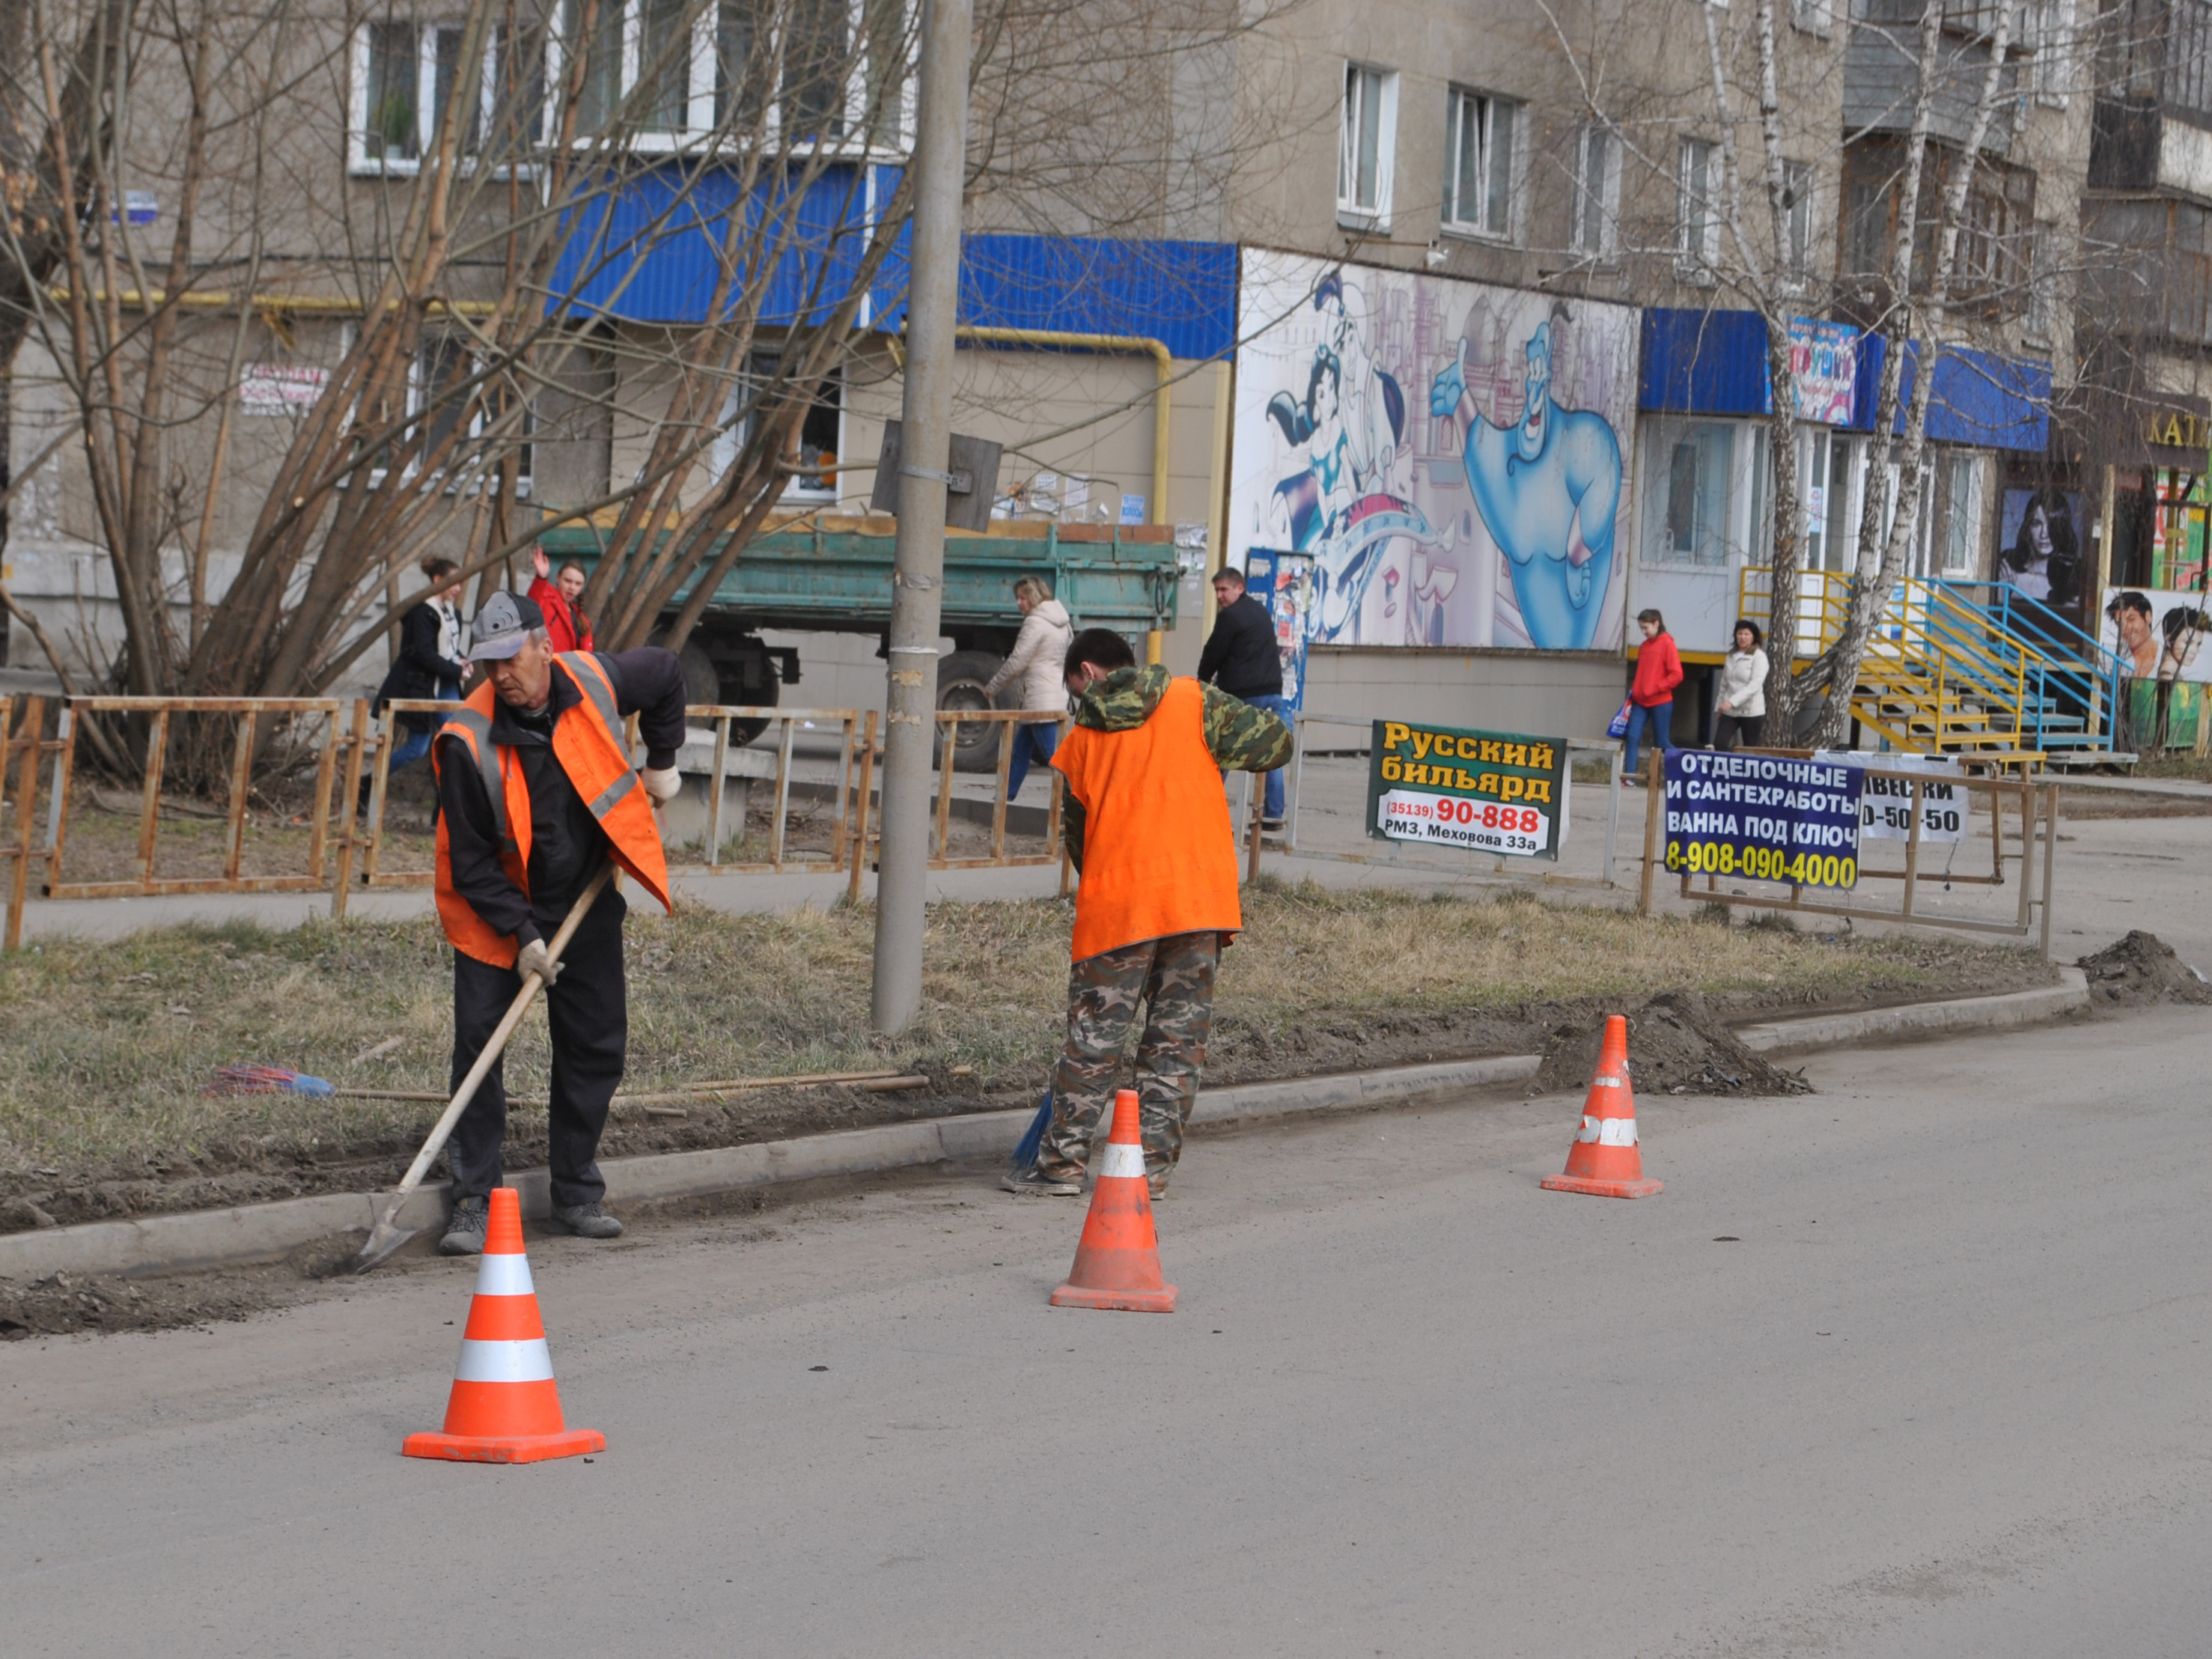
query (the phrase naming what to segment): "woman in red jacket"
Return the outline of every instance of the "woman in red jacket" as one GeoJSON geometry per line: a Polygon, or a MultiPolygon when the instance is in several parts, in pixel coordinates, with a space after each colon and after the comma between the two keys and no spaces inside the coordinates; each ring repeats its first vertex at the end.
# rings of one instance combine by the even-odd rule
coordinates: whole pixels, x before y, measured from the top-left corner
{"type": "Polygon", "coordinates": [[[581,567],[573,563],[562,567],[556,582],[550,578],[550,562],[541,546],[532,550],[535,574],[527,596],[540,607],[553,648],[557,652],[589,651],[594,649],[592,623],[575,604],[586,584],[586,574],[581,567]]]}
{"type": "Polygon", "coordinates": [[[1632,687],[1624,765],[1626,773],[1637,770],[1640,726],[1649,725],[1654,744],[1662,760],[1670,741],[1673,693],[1685,678],[1676,645],[1666,630],[1662,612],[1653,608],[1640,612],[1637,621],[1644,640],[1638,658],[1632,687]]]}

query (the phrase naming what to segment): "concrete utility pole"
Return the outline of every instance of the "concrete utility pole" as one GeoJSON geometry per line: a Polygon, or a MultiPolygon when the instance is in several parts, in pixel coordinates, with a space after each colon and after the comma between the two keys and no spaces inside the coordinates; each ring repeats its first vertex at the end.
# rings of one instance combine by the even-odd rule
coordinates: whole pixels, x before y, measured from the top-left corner
{"type": "Polygon", "coordinates": [[[940,618],[951,417],[971,23],[970,0],[925,0],[921,26],[912,246],[892,613],[889,637],[888,689],[872,1012],[875,1029],[888,1035],[903,1030],[918,1008],[921,987],[937,649],[940,618]]]}

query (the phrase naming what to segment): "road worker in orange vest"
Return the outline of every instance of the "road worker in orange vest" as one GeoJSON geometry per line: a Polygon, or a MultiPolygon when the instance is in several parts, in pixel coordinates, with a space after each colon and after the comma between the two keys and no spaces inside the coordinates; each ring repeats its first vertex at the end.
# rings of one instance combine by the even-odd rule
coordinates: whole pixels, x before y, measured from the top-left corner
{"type": "Polygon", "coordinates": [[[1172,678],[1164,666],[1139,667],[1125,638],[1099,628],[1076,635],[1066,656],[1066,685],[1079,702],[1073,728],[1051,762],[1067,781],[1062,834],[1080,878],[1073,932],[1066,1036],[1053,1082],[1053,1114],[1033,1167],[1008,1175],[1004,1184],[1016,1193],[1071,1195],[1080,1193],[1094,1130],[1115,1088],[1124,1042],[1140,1001],[1149,1007],[1135,1064],[1145,1162],[1152,1196],[1161,1197],[1179,1157],[1205,1057],[1219,952],[1241,927],[1237,852],[1221,774],[1225,770],[1274,771],[1290,760],[1293,737],[1285,720],[1194,678],[1172,678]]]}
{"type": "MultiPolygon", "coordinates": [[[[667,908],[667,871],[653,807],[673,798],[682,785],[674,762],[685,732],[684,686],[675,655],[655,647],[615,653],[555,651],[538,605],[504,590],[492,594],[475,620],[470,659],[488,675],[443,726],[433,747],[441,808],[436,844],[435,905],[455,952],[453,1086],[459,1086],[531,971],[545,979],[551,1055],[548,1152],[553,1220],[571,1233],[598,1240],[619,1236],[623,1224],[605,1212],[596,1152],[625,1061],[627,1025],[622,938],[625,902],[611,884],[584,918],[557,964],[545,945],[607,857],[667,908]],[[636,713],[647,763],[634,770],[623,720],[636,713]]],[[[440,1249],[455,1256],[482,1252],[490,1190],[500,1185],[507,1104],[501,1065],[493,1065],[447,1144],[454,1205],[440,1249]]]]}

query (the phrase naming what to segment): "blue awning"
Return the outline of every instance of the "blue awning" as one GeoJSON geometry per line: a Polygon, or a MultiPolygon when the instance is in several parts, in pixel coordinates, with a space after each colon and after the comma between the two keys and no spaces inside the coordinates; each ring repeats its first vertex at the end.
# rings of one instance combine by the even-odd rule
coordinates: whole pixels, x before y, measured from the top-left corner
{"type": "MultiPolygon", "coordinates": [[[[643,323],[691,325],[706,321],[722,271],[724,242],[732,215],[744,214],[750,227],[769,213],[789,213],[793,227],[769,270],[734,271],[726,289],[732,307],[750,283],[767,282],[759,314],[767,327],[796,325],[825,318],[857,279],[879,204],[898,184],[898,168],[860,164],[828,168],[793,202],[769,181],[748,191],[726,167],[674,162],[639,173],[617,191],[580,207],[552,280],[555,308],[643,323]]],[[[963,238],[958,319],[970,325],[1160,338],[1179,359],[1218,357],[1234,348],[1238,255],[1235,244],[976,233],[963,238]]],[[[863,323],[893,331],[904,322],[911,228],[903,228],[872,287],[863,323]]]]}
{"type": "MultiPolygon", "coordinates": [[[[1936,359],[1927,422],[1927,435],[1935,441],[2041,453],[2047,447],[2052,368],[2045,361],[2007,359],[1962,346],[1948,346],[1936,359]]],[[[1863,336],[1852,429],[1871,432],[1887,341],[1884,336],[1863,336]]],[[[1920,342],[1910,342],[1901,378],[1895,431],[1900,433],[1917,378],[1920,342]]]]}
{"type": "Polygon", "coordinates": [[[1747,310],[1698,310],[1654,307],[1643,311],[1639,407],[1642,410],[1755,417],[1767,411],[1766,327],[1759,313],[1747,310]]]}

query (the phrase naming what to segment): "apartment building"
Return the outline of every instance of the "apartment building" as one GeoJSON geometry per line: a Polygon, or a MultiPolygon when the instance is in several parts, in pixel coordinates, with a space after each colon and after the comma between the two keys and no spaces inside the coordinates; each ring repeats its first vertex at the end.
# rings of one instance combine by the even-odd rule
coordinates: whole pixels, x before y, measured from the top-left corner
{"type": "MultiPolygon", "coordinates": [[[[1865,331],[1884,313],[1917,70],[1917,0],[1782,0],[1778,56],[1784,210],[1776,235],[1760,180],[1753,9],[1659,0],[1536,9],[1492,0],[1309,0],[1122,69],[1139,94],[1115,108],[1072,90],[1062,124],[979,119],[979,142],[1038,153],[969,203],[957,427],[1007,447],[997,495],[1008,514],[1171,523],[1189,556],[1171,663],[1195,660],[1208,564],[1252,563],[1280,587],[1309,707],[1364,716],[1408,698],[1470,724],[1592,732],[1617,704],[1635,611],[1662,608],[1698,676],[1716,660],[1771,541],[1765,325],[1745,297],[1753,275],[1791,315],[1808,562],[1841,579],[1855,568],[1882,342],[1865,331]],[[1074,152],[1094,158],[1091,184],[1066,188],[1074,152]]],[[[2101,247],[2124,218],[2142,258],[2186,265],[2187,165],[2191,117],[2166,70],[2141,69],[2142,93],[2108,96],[2114,58],[2068,0],[2037,0],[2016,12],[1993,115],[1969,156],[1992,15],[1968,3],[1945,10],[1929,188],[1969,180],[1958,282],[1935,363],[1931,466],[1912,562],[1916,575],[1998,581],[2026,525],[2066,516],[2083,573],[2050,597],[2094,626],[2094,560],[2130,532],[2125,474],[2087,400],[2112,380],[2107,334],[2130,340],[2128,397],[2206,420],[2175,319],[2112,303],[2101,247]],[[2076,341],[2075,295],[2127,326],[2076,341]]],[[[536,503],[590,501],[634,471],[657,428],[668,340],[698,325],[713,272],[698,240],[665,236],[575,287],[591,333],[572,395],[541,408],[526,485],[536,503]]],[[[343,95],[302,125],[296,168],[366,223],[419,163],[450,82],[457,20],[428,14],[357,18],[332,56],[343,95]]],[[[697,11],[628,0],[592,99],[650,106],[632,147],[680,167],[744,93],[738,0],[697,11]]],[[[775,118],[834,137],[845,173],[823,186],[865,212],[896,183],[910,110],[857,99],[884,14],[843,0],[794,0],[836,48],[839,76],[777,83],[775,118]]],[[[805,425],[806,459],[788,505],[855,511],[900,387],[902,297],[890,283],[864,307],[865,335],[805,425]]],[[[94,538],[65,487],[33,493],[12,553],[19,596],[45,598],[21,574],[40,557],[97,588],[94,538]]],[[[265,368],[330,360],[343,324],[258,343],[265,368]]],[[[869,695],[873,641],[809,642],[848,669],[840,697],[869,695]]],[[[2149,444],[2133,460],[2139,494],[2154,496],[2182,448],[2149,444]]],[[[566,47],[558,18],[538,50],[553,85],[566,47]]],[[[652,218],[649,168],[615,211],[652,218]]],[[[1696,688],[1677,705],[1685,738],[1711,714],[1696,688]]],[[[18,416],[15,457],[27,463],[47,434],[18,416]]],[[[1933,252],[1924,198],[1915,278],[1933,252]]],[[[764,334],[755,373],[773,374],[775,341],[764,334]]],[[[479,120],[500,118],[490,70],[479,120]]],[[[716,460],[743,435],[731,412],[716,460]]]]}

